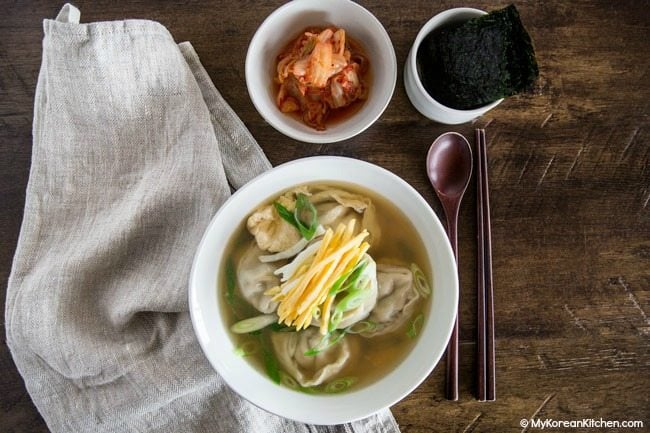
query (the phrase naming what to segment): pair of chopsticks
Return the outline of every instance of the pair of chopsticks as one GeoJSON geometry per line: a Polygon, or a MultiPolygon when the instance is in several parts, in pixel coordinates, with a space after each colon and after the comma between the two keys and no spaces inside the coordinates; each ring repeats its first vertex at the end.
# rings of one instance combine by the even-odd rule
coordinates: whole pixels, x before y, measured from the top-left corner
{"type": "Polygon", "coordinates": [[[476,129],[477,157],[477,234],[478,242],[477,273],[478,323],[477,374],[476,381],[478,401],[495,401],[495,362],[494,329],[493,285],[492,274],[491,234],[487,160],[487,147],[484,129],[476,129]]]}

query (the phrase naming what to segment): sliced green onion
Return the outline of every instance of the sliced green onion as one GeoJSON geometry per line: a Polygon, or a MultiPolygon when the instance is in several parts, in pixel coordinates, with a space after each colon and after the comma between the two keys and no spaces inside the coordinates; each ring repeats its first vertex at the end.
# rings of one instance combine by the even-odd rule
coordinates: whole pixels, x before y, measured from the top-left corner
{"type": "Polygon", "coordinates": [[[291,376],[285,372],[284,371],[280,371],[280,384],[285,386],[288,388],[296,390],[300,389],[300,386],[296,380],[291,376]]]}
{"type": "Polygon", "coordinates": [[[273,314],[269,314],[267,315],[263,315],[257,316],[242,320],[232,325],[230,329],[234,333],[239,334],[250,333],[264,328],[278,321],[277,315],[273,314]]]}
{"type": "Polygon", "coordinates": [[[315,306],[312,312],[312,316],[315,320],[319,320],[321,316],[321,310],[319,306],[315,306]]]}
{"type": "Polygon", "coordinates": [[[254,341],[248,340],[239,345],[234,351],[236,356],[244,357],[252,355],[256,353],[259,349],[259,345],[254,341]]]}
{"type": "Polygon", "coordinates": [[[313,387],[300,387],[299,390],[307,394],[314,394],[318,393],[318,389],[317,389],[313,387]]]}
{"type": "Polygon", "coordinates": [[[236,279],[236,273],[232,259],[233,258],[228,258],[225,271],[226,273],[226,299],[229,305],[234,308],[235,301],[236,279]]]}
{"type": "Polygon", "coordinates": [[[316,209],[305,194],[299,193],[296,200],[295,208],[293,212],[290,211],[279,202],[274,202],[273,204],[280,217],[293,226],[299,231],[302,237],[308,240],[311,240],[317,232],[318,225],[318,218],[316,209]],[[310,213],[310,222],[308,223],[301,218],[302,213],[310,213]]]}
{"type": "Polygon", "coordinates": [[[239,298],[236,293],[237,283],[235,267],[232,258],[228,258],[225,269],[226,275],[226,294],[225,292],[226,301],[230,307],[236,320],[242,317],[241,311],[245,302],[239,298]]]}
{"type": "Polygon", "coordinates": [[[262,352],[265,369],[268,375],[274,383],[280,384],[281,380],[281,376],[279,367],[278,362],[272,350],[268,346],[268,344],[264,344],[264,340],[260,340],[262,341],[262,352]]]}
{"type": "Polygon", "coordinates": [[[278,202],[274,202],[273,204],[280,217],[293,226],[297,228],[298,228],[296,223],[292,212],[288,210],[288,209],[278,202]]]}
{"type": "Polygon", "coordinates": [[[409,328],[406,333],[407,336],[412,339],[416,338],[421,328],[424,319],[424,315],[425,314],[421,313],[416,316],[414,320],[410,323],[409,328]]]}
{"type": "Polygon", "coordinates": [[[345,391],[350,388],[353,384],[357,382],[357,377],[346,377],[344,378],[336,379],[325,386],[324,391],[327,393],[339,393],[345,391]]]}
{"type": "Polygon", "coordinates": [[[297,330],[293,327],[290,327],[286,325],[278,323],[274,323],[269,326],[270,330],[274,332],[294,332],[297,330]]]}
{"type": "Polygon", "coordinates": [[[413,275],[415,288],[424,298],[428,297],[431,293],[431,289],[429,284],[423,272],[416,263],[411,263],[411,271],[413,275]]]}
{"type": "Polygon", "coordinates": [[[303,237],[308,240],[311,240],[316,232],[318,225],[318,216],[315,208],[305,194],[299,193],[297,196],[296,204],[293,215],[297,225],[297,227],[303,237]],[[303,221],[301,217],[305,212],[309,213],[311,221],[308,224],[303,221]]]}
{"type": "Polygon", "coordinates": [[[348,278],[354,270],[355,269],[353,269],[348,272],[344,274],[337,279],[332,286],[332,287],[329,292],[329,295],[335,295],[339,293],[343,289],[343,285],[348,278]]]}
{"type": "Polygon", "coordinates": [[[227,292],[226,294],[228,298],[232,298],[234,295],[236,287],[236,274],[232,258],[228,258],[226,265],[226,282],[227,292]]]}
{"type": "Polygon", "coordinates": [[[367,332],[371,332],[377,329],[377,325],[376,322],[368,320],[364,320],[356,323],[352,325],[348,328],[348,333],[353,334],[359,334],[367,332]]]}
{"type": "Polygon", "coordinates": [[[368,264],[368,260],[360,260],[355,266],[355,267],[348,272],[337,279],[333,285],[329,292],[330,295],[335,295],[352,287],[357,283],[363,272],[368,264]]]}
{"type": "Polygon", "coordinates": [[[331,332],[335,330],[343,319],[343,312],[344,311],[335,309],[330,318],[329,326],[328,327],[328,331],[331,332]]]}
{"type": "MultiPolygon", "coordinates": [[[[346,295],[336,304],[335,311],[340,311],[344,312],[352,310],[359,307],[372,292],[368,289],[368,283],[362,288],[356,288],[348,291],[346,295]]],[[[365,281],[369,283],[369,279],[365,281]]]]}
{"type": "Polygon", "coordinates": [[[338,343],[347,334],[347,330],[335,330],[326,334],[316,346],[304,352],[304,356],[314,356],[331,347],[338,343]]]}

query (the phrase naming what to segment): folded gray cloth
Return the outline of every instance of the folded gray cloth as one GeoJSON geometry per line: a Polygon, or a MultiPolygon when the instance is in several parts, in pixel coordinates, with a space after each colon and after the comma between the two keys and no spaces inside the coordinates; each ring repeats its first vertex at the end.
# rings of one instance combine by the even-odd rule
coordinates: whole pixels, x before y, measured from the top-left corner
{"type": "Polygon", "coordinates": [[[56,20],[44,20],[43,60],[36,91],[31,172],[27,190],[24,218],[7,293],[6,318],[7,342],[30,395],[52,431],[57,432],[349,432],[398,432],[396,423],[388,410],[346,426],[316,427],[292,422],[261,410],[234,394],[207,363],[193,334],[187,306],[187,282],[194,251],[210,218],[235,188],[270,167],[258,145],[216,90],[189,42],[177,45],[162,24],[140,20],[79,24],[79,10],[66,4],[56,20]]]}

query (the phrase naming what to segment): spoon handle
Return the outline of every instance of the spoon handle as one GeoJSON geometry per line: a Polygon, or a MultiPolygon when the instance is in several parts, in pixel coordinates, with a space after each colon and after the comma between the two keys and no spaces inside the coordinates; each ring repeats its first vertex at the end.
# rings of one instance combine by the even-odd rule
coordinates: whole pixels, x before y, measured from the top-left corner
{"type": "MultiPolygon", "coordinates": [[[[455,401],[458,400],[458,328],[459,324],[458,317],[459,311],[454,322],[453,330],[448,345],[446,355],[446,399],[455,401]]],[[[457,265],[458,265],[457,236],[458,207],[447,213],[447,232],[457,265]]]]}

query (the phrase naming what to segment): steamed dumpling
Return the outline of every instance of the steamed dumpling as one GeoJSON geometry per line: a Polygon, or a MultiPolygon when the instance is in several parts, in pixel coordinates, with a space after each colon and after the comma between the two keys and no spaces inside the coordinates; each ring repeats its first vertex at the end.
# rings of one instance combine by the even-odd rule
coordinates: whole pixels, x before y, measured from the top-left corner
{"type": "Polygon", "coordinates": [[[340,223],[347,224],[350,219],[357,219],[356,227],[358,232],[364,229],[368,231],[370,235],[368,241],[373,245],[377,245],[380,239],[381,231],[377,219],[375,207],[369,198],[358,194],[354,194],[340,189],[325,187],[316,187],[311,190],[310,202],[314,205],[317,210],[320,224],[327,227],[337,227],[340,223]]]}
{"type": "MultiPolygon", "coordinates": [[[[247,227],[249,231],[254,237],[259,248],[269,252],[277,252],[286,250],[296,244],[301,238],[299,231],[293,226],[280,217],[272,204],[263,207],[254,212],[247,220],[247,227]]],[[[290,208],[293,209],[293,203],[290,208]]]]}
{"type": "MultiPolygon", "coordinates": [[[[357,219],[356,234],[365,229],[370,233],[368,240],[372,245],[377,245],[380,239],[381,232],[377,219],[375,207],[369,198],[358,194],[354,194],[340,189],[323,186],[303,186],[284,194],[276,200],[291,212],[295,207],[296,196],[300,193],[307,195],[310,201],[316,209],[320,225],[334,229],[340,224],[347,224],[350,219],[357,219]]],[[[247,228],[254,237],[259,248],[269,252],[278,252],[287,250],[296,244],[301,238],[300,232],[290,224],[280,217],[272,203],[258,209],[247,219],[247,228]]]]}
{"type": "Polygon", "coordinates": [[[318,345],[323,337],[316,328],[311,327],[299,332],[271,332],[271,341],[276,355],[284,370],[289,374],[303,387],[310,387],[319,385],[332,378],[341,371],[350,357],[351,351],[349,339],[345,338],[314,356],[305,356],[305,352],[318,345]]]}
{"type": "Polygon", "coordinates": [[[377,268],[378,298],[377,304],[370,315],[369,320],[377,324],[377,329],[367,332],[361,335],[368,337],[390,333],[400,328],[412,316],[416,309],[420,295],[414,286],[413,275],[410,269],[402,266],[379,264],[377,268]]]}
{"type": "Polygon", "coordinates": [[[337,327],[337,329],[342,329],[352,325],[355,323],[367,318],[375,307],[377,303],[378,295],[377,266],[374,260],[370,256],[366,254],[364,259],[370,261],[364,270],[362,278],[368,278],[370,286],[369,285],[370,294],[359,307],[345,312],[341,321],[337,327]]]}
{"type": "Polygon", "coordinates": [[[277,309],[278,303],[272,300],[270,296],[264,295],[265,291],[280,284],[280,279],[273,273],[276,268],[270,264],[260,262],[259,257],[265,253],[254,243],[251,244],[241,258],[237,267],[237,279],[240,290],[243,297],[247,301],[260,312],[268,314],[273,312],[277,309]]]}

